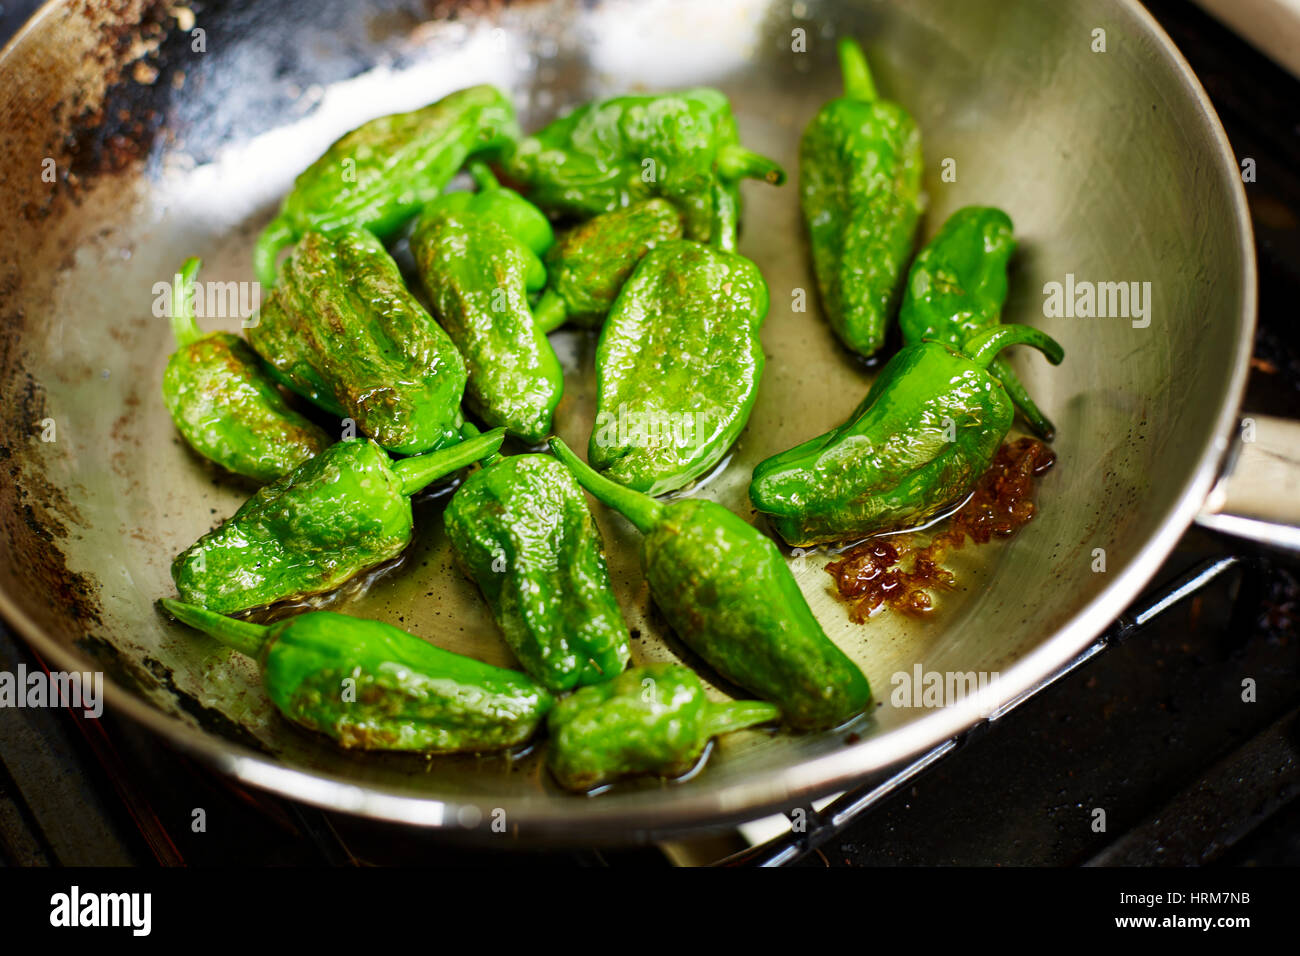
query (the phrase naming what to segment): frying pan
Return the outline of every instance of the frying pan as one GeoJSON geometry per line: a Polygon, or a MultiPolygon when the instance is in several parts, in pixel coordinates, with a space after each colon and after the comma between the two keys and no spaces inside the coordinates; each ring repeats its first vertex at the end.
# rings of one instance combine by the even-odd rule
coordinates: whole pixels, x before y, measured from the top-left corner
{"type": "MultiPolygon", "coordinates": [[[[0,210],[0,370],[0,611],[54,669],[104,671],[108,706],[237,779],[327,808],[487,837],[502,828],[528,839],[630,840],[750,818],[826,794],[945,740],[1045,681],[1079,653],[1134,598],[1193,519],[1277,543],[1296,544],[1293,455],[1295,426],[1259,419],[1235,439],[1256,314],[1254,255],[1239,165],[1190,69],[1143,8],[1124,0],[902,0],[895,2],[600,0],[580,3],[204,2],[81,1],[46,4],[0,56],[0,210]],[[170,334],[152,304],[184,255],[204,257],[203,283],[251,282],[250,244],[294,176],[338,134],[375,115],[416,107],[470,83],[493,82],[513,92],[526,130],[589,98],[625,91],[715,84],[731,97],[745,143],[796,170],[799,131],[839,86],[833,39],[846,32],[863,40],[884,93],[911,108],[925,135],[929,205],[923,239],[964,203],[999,204],[1012,214],[1021,244],[1005,318],[1042,326],[1067,347],[1061,368],[1016,354],[1018,374],[1058,425],[1058,465],[1041,484],[1039,516],[1009,545],[966,549],[953,558],[959,585],[926,621],[886,613],[861,626],[830,596],[823,552],[791,557],[792,569],[828,634],[861,665],[877,690],[877,707],[844,729],[807,736],[750,731],[720,741],[706,771],[682,782],[635,781],[589,799],[560,793],[544,774],[539,752],[472,759],[345,754],[276,716],[250,662],[165,619],[153,602],[170,593],[169,559],[237,506],[249,490],[218,478],[182,446],[157,396],[170,334]],[[1073,281],[1151,283],[1149,319],[1045,317],[1044,284],[1073,281]],[[992,689],[937,709],[894,704],[894,674],[924,672],[987,674],[992,689]],[[1270,473],[1261,490],[1222,479],[1235,456],[1238,476],[1270,473]]],[[[841,350],[818,315],[795,188],[747,184],[742,251],[764,270],[774,302],[762,335],[769,361],[752,421],[723,466],[692,490],[752,517],[745,492],[754,463],[839,422],[863,396],[875,370],[841,350]]],[[[453,569],[439,518],[445,495],[417,503],[418,537],[404,561],[337,599],[337,608],[396,622],[448,649],[507,666],[513,663],[475,589],[453,569]]],[[[692,659],[655,613],[636,565],[637,535],[620,518],[597,508],[637,660],[692,659]]],[[[583,448],[593,416],[592,337],[566,330],[553,336],[567,375],[556,431],[583,448]]],[[[241,312],[227,300],[227,313],[203,323],[237,331],[241,312]]]]}

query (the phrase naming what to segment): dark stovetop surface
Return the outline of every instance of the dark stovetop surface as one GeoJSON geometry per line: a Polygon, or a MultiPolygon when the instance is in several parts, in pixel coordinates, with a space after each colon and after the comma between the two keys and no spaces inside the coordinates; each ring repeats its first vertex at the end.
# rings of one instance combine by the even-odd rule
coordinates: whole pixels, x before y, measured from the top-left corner
{"type": "MultiPolygon", "coordinates": [[[[801,861],[801,865],[1135,863],[1300,864],[1300,566],[1293,558],[1270,555],[1192,530],[1155,581],[1168,580],[1203,557],[1240,553],[1244,564],[1129,639],[1099,655],[970,741],[801,861]],[[1242,681],[1256,681],[1257,702],[1242,704],[1242,681]],[[1093,831],[1095,808],[1106,810],[1106,832],[1093,831]]],[[[427,834],[354,820],[233,786],[110,712],[97,721],[76,721],[62,711],[0,710],[0,859],[12,864],[421,863],[460,865],[666,865],[659,849],[547,851],[449,846],[427,834]],[[195,834],[190,824],[196,807],[206,813],[207,831],[195,834]]],[[[1155,0],[1147,4],[1186,55],[1212,98],[1239,158],[1255,158],[1258,180],[1247,186],[1259,248],[1261,311],[1247,411],[1300,417],[1300,330],[1291,319],[1300,294],[1300,84],[1184,0],[1155,0]]],[[[37,666],[30,652],[0,623],[0,671],[37,666]]],[[[0,3],[0,40],[12,34],[36,3],[0,3]]]]}

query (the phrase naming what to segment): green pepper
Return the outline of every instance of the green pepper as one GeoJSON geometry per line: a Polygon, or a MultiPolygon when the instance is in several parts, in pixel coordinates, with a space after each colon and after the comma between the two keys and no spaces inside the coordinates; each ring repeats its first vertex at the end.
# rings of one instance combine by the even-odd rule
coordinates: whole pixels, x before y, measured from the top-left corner
{"type": "Polygon", "coordinates": [[[672,204],[662,199],[650,199],[600,215],[574,227],[562,235],[546,257],[547,288],[533,313],[545,327],[556,327],[564,321],[588,328],[599,328],[622,287],[642,258],[658,244],[682,237],[682,216],[672,204]]]}
{"type": "Polygon", "coordinates": [[[629,633],[609,580],[602,540],[583,493],[566,468],[548,455],[526,455],[484,458],[481,469],[468,477],[449,502],[444,517],[446,532],[456,554],[481,590],[513,651],[528,673],[554,693],[610,679],[624,669],[630,656],[629,633]]]}
{"type": "Polygon", "coordinates": [[[606,320],[596,349],[597,414],[587,453],[592,466],[626,486],[655,495],[678,489],[703,475],[722,458],[744,428],[756,398],[765,360],[759,335],[769,305],[767,286],[758,268],[746,258],[688,240],[661,242],[642,259],[622,290],[606,320]]]}
{"type": "Polygon", "coordinates": [[[270,481],[286,474],[330,444],[326,433],[289,407],[251,349],[239,337],[222,331],[203,335],[198,328],[189,292],[201,263],[197,257],[186,260],[172,290],[171,324],[178,347],[167,363],[162,382],[163,400],[178,430],[193,449],[226,470],[259,481],[270,481]]]}
{"type": "Polygon", "coordinates": [[[360,431],[395,453],[416,454],[456,442],[461,419],[460,405],[467,377],[464,361],[450,338],[405,286],[398,267],[378,239],[366,231],[342,229],[330,234],[307,232],[281,270],[281,282],[260,311],[257,323],[248,329],[248,339],[284,385],[335,415],[352,419],[360,431]]]}
{"type": "Polygon", "coordinates": [[[864,400],[844,425],[761,462],[754,471],[749,494],[756,509],[769,515],[776,530],[789,544],[802,546],[851,539],[921,525],[962,501],[987,469],[1012,423],[1015,411],[1001,383],[988,372],[988,366],[1002,349],[1022,343],[1035,347],[1056,365],[1064,358],[1061,346],[1039,329],[1005,324],[975,335],[961,352],[937,341],[906,345],[884,366],[864,400]]]}
{"type": "Polygon", "coordinates": [[[899,104],[879,100],[863,52],[853,40],[843,39],[838,46],[846,90],[843,96],[827,103],[806,128],[800,143],[800,201],[810,237],[814,269],[827,319],[845,345],[868,357],[884,344],[888,323],[899,294],[922,208],[921,191],[923,164],[919,131],[911,116],[899,104]]]}
{"type": "Polygon", "coordinates": [[[224,614],[331,590],[357,574],[401,554],[411,539],[413,519],[409,496],[436,480],[497,450],[504,436],[499,430],[440,451],[394,462],[371,440],[344,441],[334,444],[287,475],[257,491],[230,519],[206,534],[173,561],[171,574],[182,599],[224,614]]]}
{"type": "Polygon", "coordinates": [[[232,619],[194,605],[163,599],[161,603],[174,617],[258,661],[269,698],[286,718],[308,729],[324,734],[346,749],[439,753],[488,752],[521,745],[530,739],[553,704],[552,696],[522,673],[489,665],[439,648],[390,624],[323,611],[306,612],[268,626],[232,619]]]}
{"type": "Polygon", "coordinates": [[[541,212],[512,191],[499,187],[484,166],[472,169],[482,188],[478,193],[450,193],[428,204],[419,219],[409,242],[421,278],[438,318],[463,355],[468,369],[467,403],[483,420],[529,442],[539,441],[549,433],[554,410],[563,394],[563,375],[559,361],[531,309],[529,297],[544,286],[547,272],[540,258],[554,241],[551,227],[541,212]]]}
{"type": "Polygon", "coordinates": [[[605,683],[581,689],[560,701],[548,716],[549,744],[548,765],[563,788],[583,792],[628,775],[649,773],[667,777],[681,776],[698,765],[711,738],[777,719],[781,713],[775,705],[756,701],[710,702],[698,677],[686,667],[663,663],[634,668],[605,683]]]}
{"type": "Polygon", "coordinates": [[[785,181],[785,173],[775,162],[742,147],[727,97],[715,89],[697,88],[678,93],[622,96],[586,104],[522,141],[501,163],[511,178],[525,187],[532,201],[549,213],[586,218],[613,211],[654,195],[670,200],[685,216],[685,235],[692,239],[717,242],[714,183],[721,183],[732,202],[738,201],[738,180],[757,177],[778,185],[785,181]]]}
{"type": "Polygon", "coordinates": [[[706,499],[687,498],[663,503],[604,478],[575,456],[560,439],[551,439],[550,446],[588,492],[626,517],[644,536],[640,555],[652,597],[679,638],[725,678],[779,706],[789,725],[798,728],[832,727],[863,711],[872,695],[863,672],[824,634],[775,543],[724,507],[706,499]]]}
{"type": "MultiPolygon", "coordinates": [[[[906,344],[926,339],[940,341],[960,350],[978,334],[999,323],[1008,288],[1007,267],[1016,247],[1011,219],[1002,210],[990,207],[967,206],[954,212],[912,262],[899,315],[899,324],[906,344]]],[[[1040,411],[1005,361],[998,357],[988,366],[991,373],[1002,382],[1005,390],[1035,433],[1050,441],[1055,427],[1040,411]]]]}
{"type": "Polygon", "coordinates": [[[512,104],[500,90],[486,84],[455,92],[419,110],[375,118],[343,136],[297,178],[278,213],[259,238],[253,256],[258,282],[268,289],[275,283],[278,252],[309,231],[328,232],[344,228],[365,229],[382,239],[389,238],[428,201],[438,196],[471,155],[491,155],[509,145],[519,135],[512,104]]]}
{"type": "Polygon", "coordinates": [[[554,243],[555,237],[550,221],[539,209],[515,191],[501,186],[489,167],[484,163],[476,161],[468,164],[467,168],[476,187],[475,191],[459,191],[442,194],[425,205],[421,211],[424,217],[455,213],[471,213],[485,222],[493,223],[518,240],[536,256],[545,255],[554,243]]]}

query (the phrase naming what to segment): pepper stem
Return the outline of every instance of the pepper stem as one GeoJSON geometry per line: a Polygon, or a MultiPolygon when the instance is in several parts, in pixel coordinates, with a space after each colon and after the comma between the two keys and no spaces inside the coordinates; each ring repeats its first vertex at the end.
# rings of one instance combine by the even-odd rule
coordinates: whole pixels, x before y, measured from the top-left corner
{"type": "Polygon", "coordinates": [[[598,473],[575,455],[561,439],[554,437],[549,442],[552,451],[560,461],[568,467],[580,485],[598,500],[622,514],[643,534],[650,534],[662,519],[664,506],[653,498],[619,484],[598,473]]]}
{"type": "Polygon", "coordinates": [[[878,100],[878,93],[866,58],[859,44],[851,38],[842,38],[838,45],[838,53],[843,77],[845,97],[870,102],[878,100]]]}
{"type": "Polygon", "coordinates": [[[172,286],[170,323],[177,346],[185,346],[199,339],[202,334],[197,324],[189,293],[193,286],[196,275],[201,265],[201,260],[197,257],[189,257],[183,264],[180,271],[174,275],[172,286]]]}
{"type": "Polygon", "coordinates": [[[1055,426],[1038,407],[1010,367],[1002,358],[996,358],[988,366],[990,372],[1001,381],[1004,389],[1014,404],[1018,408],[1033,432],[1044,440],[1051,441],[1055,435],[1055,426]]]}
{"type": "Polygon", "coordinates": [[[551,332],[563,325],[568,317],[566,304],[560,295],[553,289],[547,289],[543,294],[532,311],[535,326],[544,334],[551,332]]]}
{"type": "Polygon", "coordinates": [[[282,249],[296,240],[297,236],[293,227],[283,216],[278,216],[271,221],[258,238],[254,251],[254,270],[257,279],[265,291],[273,288],[276,280],[278,255],[282,249]]]}
{"type": "Polygon", "coordinates": [[[184,623],[213,637],[237,651],[254,658],[258,657],[270,628],[250,622],[237,620],[196,605],[189,604],[170,599],[162,599],[161,603],[169,613],[184,623]]]}
{"type": "MultiPolygon", "coordinates": [[[[460,426],[460,432],[463,442],[478,437],[482,434],[473,423],[466,421],[460,426]]],[[[479,460],[479,466],[486,468],[495,463],[502,460],[503,456],[498,452],[494,452],[479,460]]]]}
{"type": "Polygon", "coordinates": [[[1043,331],[1029,326],[1010,324],[996,327],[978,335],[968,341],[962,351],[976,365],[986,369],[1003,349],[1016,345],[1028,345],[1041,351],[1053,365],[1059,365],[1064,357],[1063,347],[1043,331]]]}
{"type": "Polygon", "coordinates": [[[487,164],[480,161],[473,161],[468,164],[468,170],[477,187],[481,192],[500,188],[499,182],[487,164]]]}
{"type": "Polygon", "coordinates": [[[402,483],[402,493],[407,496],[413,495],[434,481],[487,456],[498,450],[504,439],[504,428],[496,428],[485,434],[459,443],[448,448],[400,460],[392,466],[402,483]]]}
{"type": "Polygon", "coordinates": [[[722,703],[709,702],[703,722],[709,737],[725,734],[759,724],[770,722],[779,719],[781,713],[776,705],[761,701],[747,700],[722,703]]]}
{"type": "Polygon", "coordinates": [[[719,149],[716,161],[716,167],[720,177],[733,182],[743,178],[762,179],[773,185],[782,185],[786,179],[786,174],[782,167],[775,161],[746,148],[734,142],[719,149]]]}
{"type": "Polygon", "coordinates": [[[711,232],[711,242],[722,251],[734,254],[736,249],[738,229],[738,204],[736,195],[728,185],[716,179],[712,189],[714,210],[711,232]]]}

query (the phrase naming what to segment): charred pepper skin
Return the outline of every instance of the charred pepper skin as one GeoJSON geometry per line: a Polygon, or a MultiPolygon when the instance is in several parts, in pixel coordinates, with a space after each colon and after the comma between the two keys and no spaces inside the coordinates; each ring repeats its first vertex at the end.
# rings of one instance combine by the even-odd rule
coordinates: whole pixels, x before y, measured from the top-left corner
{"type": "Polygon", "coordinates": [[[482,592],[516,657],[532,677],[555,693],[611,679],[625,669],[631,653],[628,630],[610,583],[601,537],[583,493],[567,469],[549,455],[531,454],[484,460],[482,468],[468,477],[452,498],[444,514],[445,529],[456,554],[482,592]]]}
{"type": "Polygon", "coordinates": [[[381,239],[388,239],[427,202],[438,196],[471,155],[494,155],[509,147],[519,134],[512,103],[500,90],[484,84],[455,92],[422,109],[373,119],[343,136],[298,177],[276,216],[260,236],[254,252],[255,275],[267,290],[275,283],[278,252],[309,231],[328,232],[346,228],[368,230],[381,239]]]}
{"type": "Polygon", "coordinates": [[[985,472],[1012,423],[1015,409],[1000,382],[989,373],[988,365],[1002,348],[1023,343],[1041,350],[1054,365],[1063,359],[1062,347],[1040,330],[1018,325],[1002,325],[975,336],[961,353],[937,341],[904,346],[883,369],[863,402],[844,425],[758,464],[749,489],[751,501],[789,544],[801,546],[856,539],[883,532],[918,526],[962,501],[985,472]]]}
{"type": "Polygon", "coordinates": [[[468,379],[464,361],[450,338],[406,288],[398,267],[379,241],[368,232],[344,229],[331,234],[307,232],[281,270],[281,282],[261,309],[256,323],[246,331],[250,342],[286,386],[326,410],[355,421],[358,430],[397,454],[417,454],[456,442],[461,418],[460,405],[468,379]]]}
{"type": "MultiPolygon", "coordinates": [[[[968,206],[955,211],[912,262],[899,314],[899,323],[905,342],[910,344],[925,340],[939,341],[959,350],[974,337],[999,324],[1008,289],[1007,268],[1016,248],[1012,220],[1003,210],[992,207],[968,206]]],[[[1034,433],[1048,441],[1054,436],[1054,426],[1039,409],[1005,361],[999,358],[990,365],[990,372],[998,378],[1034,433]]]]}
{"type": "Polygon", "coordinates": [[[622,96],[587,104],[521,141],[501,163],[511,179],[521,184],[534,203],[551,214],[589,218],[656,196],[669,200],[685,215],[685,235],[695,240],[716,242],[714,183],[721,183],[733,202],[738,202],[738,181],[743,178],[760,178],[777,186],[785,181],[785,173],[775,162],[743,148],[727,97],[715,89],[697,88],[678,93],[622,96]]]}
{"type": "Polygon", "coordinates": [[[173,561],[171,574],[182,600],[221,613],[229,613],[332,590],[358,573],[399,555],[411,539],[413,520],[409,496],[434,481],[497,450],[504,437],[499,430],[437,452],[393,462],[376,443],[368,440],[341,441],[256,493],[229,520],[206,534],[173,561]]]}
{"type": "Polygon", "coordinates": [[[757,395],[765,361],[759,334],[769,306],[767,286],[758,268],[746,258],[686,239],[657,244],[641,261],[623,287],[603,327],[596,351],[597,413],[587,453],[592,466],[615,481],[655,496],[680,488],[708,472],[724,456],[746,424],[757,395]]]}
{"type": "Polygon", "coordinates": [[[197,326],[189,293],[201,262],[193,257],[185,262],[173,287],[171,319],[177,346],[164,371],[162,390],[164,402],[178,430],[195,451],[226,470],[260,482],[269,482],[289,472],[330,444],[324,431],[290,408],[252,350],[239,337],[222,331],[203,335],[197,326]]]}
{"type": "Polygon", "coordinates": [[[545,285],[546,271],[540,258],[554,241],[550,226],[541,212],[510,190],[498,187],[484,168],[474,170],[483,188],[479,193],[450,193],[429,204],[421,215],[410,241],[420,277],[438,318],[464,357],[468,373],[466,402],[489,426],[500,426],[526,442],[535,443],[546,437],[563,391],[563,371],[543,328],[533,315],[529,297],[545,285]]]}
{"type": "Polygon", "coordinates": [[[324,734],[346,749],[416,752],[431,754],[492,752],[524,744],[533,736],[554,703],[552,696],[525,675],[442,650],[405,631],[385,623],[325,611],[307,612],[266,626],[235,620],[191,604],[164,599],[161,603],[176,618],[259,662],[267,695],[286,718],[310,730],[324,734]],[[346,679],[355,681],[355,699],[347,700],[342,691],[346,679]]]}
{"type": "Polygon", "coordinates": [[[711,738],[778,719],[781,711],[772,704],[756,701],[711,702],[695,672],[678,665],[661,663],[634,668],[605,683],[581,689],[560,701],[549,714],[548,766],[561,786],[572,791],[587,791],[625,776],[645,774],[676,778],[696,767],[711,738]]]}
{"type": "Polygon", "coordinates": [[[546,257],[547,289],[534,312],[545,327],[557,327],[563,322],[586,328],[599,328],[628,278],[644,256],[659,244],[681,238],[683,233],[682,216],[672,204],[662,199],[650,199],[600,215],[576,226],[561,235],[546,257]]]}
{"type": "Polygon", "coordinates": [[[811,611],[785,561],[773,542],[727,509],[709,500],[688,498],[663,503],[604,478],[581,461],[558,439],[552,439],[551,448],[588,492],[629,519],[643,534],[641,558],[652,597],[677,635],[723,677],[779,707],[787,723],[798,729],[821,729],[838,725],[864,710],[872,697],[868,682],[858,667],[827,637],[811,611]]]}
{"type": "Polygon", "coordinates": [[[824,309],[834,331],[848,348],[869,357],[883,346],[888,324],[898,299],[922,208],[921,193],[923,166],[920,135],[913,118],[900,105],[878,99],[861,47],[846,38],[838,46],[846,88],[843,96],[827,103],[804,131],[800,146],[800,201],[810,238],[814,269],[824,309]]]}

